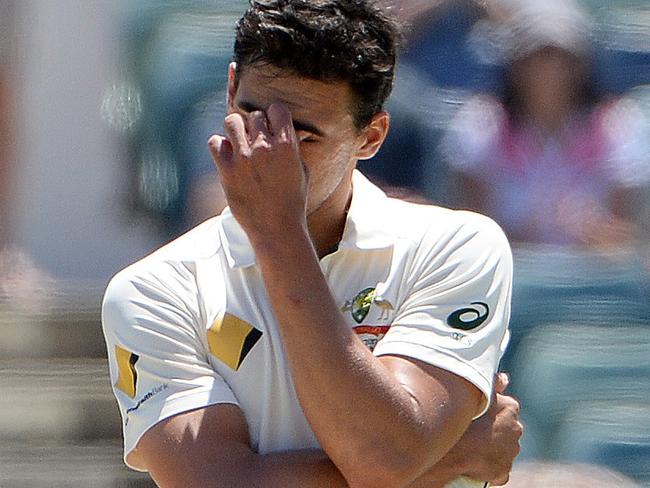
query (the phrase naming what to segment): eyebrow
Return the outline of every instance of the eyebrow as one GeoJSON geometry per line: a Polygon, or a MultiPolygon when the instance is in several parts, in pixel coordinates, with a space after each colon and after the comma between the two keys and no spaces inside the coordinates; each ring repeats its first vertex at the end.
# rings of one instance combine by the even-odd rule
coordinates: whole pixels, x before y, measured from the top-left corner
{"type": "MultiPolygon", "coordinates": [[[[300,121],[293,119],[293,125],[296,132],[301,131],[308,132],[320,137],[324,136],[323,132],[313,125],[304,121],[300,121]]],[[[241,109],[248,113],[256,111],[260,111],[265,112],[264,110],[250,102],[245,101],[241,101],[237,103],[241,109]]]]}

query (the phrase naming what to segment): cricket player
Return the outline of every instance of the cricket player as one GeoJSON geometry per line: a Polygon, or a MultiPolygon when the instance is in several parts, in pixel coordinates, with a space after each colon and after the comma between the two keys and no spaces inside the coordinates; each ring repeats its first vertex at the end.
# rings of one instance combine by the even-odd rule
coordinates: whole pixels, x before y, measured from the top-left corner
{"type": "Polygon", "coordinates": [[[496,371],[508,339],[512,262],[509,246],[500,228],[485,216],[391,199],[356,170],[357,161],[374,157],[389,131],[389,115],[382,109],[393,83],[398,31],[388,13],[369,0],[253,0],[237,27],[233,61],[228,72],[228,111],[223,134],[211,137],[208,144],[229,203],[228,209],[118,274],[108,286],[103,305],[103,326],[108,347],[111,376],[123,419],[125,460],[130,467],[148,472],[160,487],[369,488],[484,486],[486,482],[505,483],[522,433],[516,400],[502,393],[508,381],[496,371]]]}

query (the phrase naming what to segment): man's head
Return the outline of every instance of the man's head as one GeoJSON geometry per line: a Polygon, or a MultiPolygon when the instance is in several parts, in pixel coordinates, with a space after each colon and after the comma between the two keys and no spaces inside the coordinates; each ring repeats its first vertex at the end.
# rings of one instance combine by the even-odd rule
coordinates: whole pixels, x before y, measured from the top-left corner
{"type": "Polygon", "coordinates": [[[251,0],[251,6],[237,25],[234,55],[238,76],[249,66],[269,65],[294,76],[325,82],[343,82],[348,84],[353,95],[351,114],[358,130],[365,127],[374,115],[380,112],[392,89],[397,48],[398,30],[394,21],[371,0],[251,0]]]}

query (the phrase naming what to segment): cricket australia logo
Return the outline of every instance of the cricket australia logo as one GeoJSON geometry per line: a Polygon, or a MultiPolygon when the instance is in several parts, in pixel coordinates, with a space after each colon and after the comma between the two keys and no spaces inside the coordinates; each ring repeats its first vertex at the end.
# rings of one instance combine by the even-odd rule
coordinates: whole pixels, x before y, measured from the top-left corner
{"type": "Polygon", "coordinates": [[[351,300],[347,300],[341,309],[342,312],[350,312],[354,320],[358,323],[361,324],[368,314],[373,304],[379,307],[381,311],[378,320],[387,321],[391,311],[395,309],[390,302],[382,297],[378,296],[374,287],[369,287],[362,290],[351,300]]]}

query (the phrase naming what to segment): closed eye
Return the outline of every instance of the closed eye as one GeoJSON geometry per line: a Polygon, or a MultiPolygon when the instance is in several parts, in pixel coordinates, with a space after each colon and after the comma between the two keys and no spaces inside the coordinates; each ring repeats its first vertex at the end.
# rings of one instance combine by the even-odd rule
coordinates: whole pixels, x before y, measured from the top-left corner
{"type": "Polygon", "coordinates": [[[299,143],[314,143],[319,142],[320,138],[316,136],[312,133],[310,132],[300,131],[296,133],[297,139],[299,143]]]}

